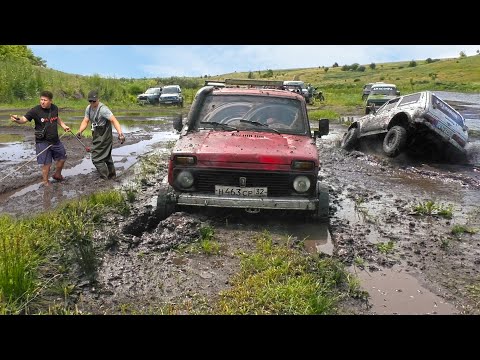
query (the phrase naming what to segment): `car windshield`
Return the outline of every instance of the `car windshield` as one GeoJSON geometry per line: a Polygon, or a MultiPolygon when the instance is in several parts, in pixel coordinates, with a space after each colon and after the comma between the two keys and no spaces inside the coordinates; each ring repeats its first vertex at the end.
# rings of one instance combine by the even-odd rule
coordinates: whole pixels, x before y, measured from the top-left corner
{"type": "Polygon", "coordinates": [[[303,89],[306,89],[306,87],[304,83],[302,82],[297,82],[293,81],[291,82],[286,82],[283,84],[287,87],[291,86],[292,88],[299,87],[303,89]]]}
{"type": "Polygon", "coordinates": [[[396,88],[392,87],[383,86],[381,87],[372,87],[370,95],[396,95],[396,88]]]}
{"type": "Polygon", "coordinates": [[[267,96],[235,95],[210,95],[205,98],[200,114],[198,122],[195,126],[196,129],[202,128],[210,128],[218,130],[241,130],[270,131],[282,133],[297,134],[306,134],[310,131],[306,115],[302,110],[300,101],[296,99],[274,98],[267,96]],[[228,125],[228,129],[224,126],[218,126],[218,124],[223,124],[228,125]]]}
{"type": "Polygon", "coordinates": [[[148,94],[156,94],[160,92],[158,88],[150,88],[148,89],[147,89],[145,93],[148,94]]]}
{"type": "Polygon", "coordinates": [[[178,88],[174,87],[168,88],[170,87],[165,87],[163,90],[163,94],[175,94],[179,93],[178,88]]]}

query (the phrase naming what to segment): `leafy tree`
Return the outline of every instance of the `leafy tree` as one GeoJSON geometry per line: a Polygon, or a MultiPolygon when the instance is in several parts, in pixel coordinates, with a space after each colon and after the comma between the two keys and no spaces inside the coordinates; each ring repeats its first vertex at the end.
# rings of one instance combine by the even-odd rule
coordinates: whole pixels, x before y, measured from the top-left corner
{"type": "Polygon", "coordinates": [[[334,68],[339,66],[337,62],[336,62],[331,66],[334,68]]]}
{"type": "Polygon", "coordinates": [[[409,67],[416,67],[417,65],[416,61],[415,60],[411,60],[408,66],[409,67]]]}
{"type": "Polygon", "coordinates": [[[374,70],[376,68],[376,64],[374,63],[372,63],[369,65],[370,69],[374,70]]]}
{"type": "Polygon", "coordinates": [[[42,67],[46,67],[46,61],[41,58],[34,55],[31,49],[24,45],[0,45],[0,60],[13,59],[19,60],[20,59],[26,59],[30,64],[42,67]]]}
{"type": "Polygon", "coordinates": [[[324,70],[325,73],[327,73],[329,69],[328,67],[325,67],[324,70]]]}
{"type": "Polygon", "coordinates": [[[364,72],[366,69],[366,67],[362,65],[363,66],[358,66],[358,68],[356,70],[360,72],[364,72]]]}
{"type": "Polygon", "coordinates": [[[273,70],[269,69],[260,77],[265,78],[273,77],[273,70]]]}
{"type": "Polygon", "coordinates": [[[464,58],[467,57],[466,53],[463,51],[461,51],[459,55],[460,55],[460,58],[464,58]]]}
{"type": "Polygon", "coordinates": [[[248,75],[248,79],[253,79],[254,77],[254,75],[252,71],[250,71],[248,75]]]}

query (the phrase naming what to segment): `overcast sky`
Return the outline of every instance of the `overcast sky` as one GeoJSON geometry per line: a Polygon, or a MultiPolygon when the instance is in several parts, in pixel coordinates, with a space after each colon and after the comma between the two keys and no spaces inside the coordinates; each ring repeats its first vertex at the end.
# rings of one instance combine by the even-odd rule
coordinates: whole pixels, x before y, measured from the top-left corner
{"type": "Polygon", "coordinates": [[[468,56],[476,55],[480,45],[277,45],[29,45],[33,53],[46,61],[47,67],[71,74],[88,75],[98,74],[103,77],[126,78],[144,78],[179,76],[195,77],[207,75],[211,76],[231,73],[272,69],[273,70],[324,66],[329,67],[336,62],[341,65],[357,63],[364,65],[375,63],[459,57],[461,50],[468,56]]]}

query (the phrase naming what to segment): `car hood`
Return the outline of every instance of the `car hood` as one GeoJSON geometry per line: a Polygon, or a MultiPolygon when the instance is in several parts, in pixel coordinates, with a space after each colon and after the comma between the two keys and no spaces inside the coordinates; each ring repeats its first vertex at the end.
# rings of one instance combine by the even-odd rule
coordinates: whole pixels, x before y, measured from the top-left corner
{"type": "Polygon", "coordinates": [[[146,97],[151,96],[155,96],[155,94],[151,94],[143,93],[141,94],[140,94],[136,97],[148,96],[146,97]]]}
{"type": "Polygon", "coordinates": [[[174,154],[191,154],[196,156],[199,162],[217,163],[247,163],[285,165],[289,166],[293,160],[309,160],[314,162],[318,168],[318,156],[317,149],[312,139],[307,136],[303,136],[286,134],[279,134],[274,132],[230,131],[199,131],[201,132],[191,134],[178,140],[174,150],[174,154]]]}
{"type": "Polygon", "coordinates": [[[389,100],[394,98],[398,96],[394,95],[390,95],[374,94],[370,94],[368,98],[368,100],[389,100]]]}
{"type": "Polygon", "coordinates": [[[160,98],[164,98],[179,97],[179,94],[177,93],[169,93],[165,94],[161,94],[160,97],[160,98]]]}

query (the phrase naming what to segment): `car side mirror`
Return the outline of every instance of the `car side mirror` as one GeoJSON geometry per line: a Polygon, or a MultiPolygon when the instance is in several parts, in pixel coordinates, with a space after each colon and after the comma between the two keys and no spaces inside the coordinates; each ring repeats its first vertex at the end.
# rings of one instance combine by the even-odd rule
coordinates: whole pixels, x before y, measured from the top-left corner
{"type": "Polygon", "coordinates": [[[372,114],[376,114],[377,111],[376,108],[375,104],[371,104],[370,107],[370,111],[372,114]]]}
{"type": "Polygon", "coordinates": [[[329,119],[320,119],[319,122],[319,129],[318,131],[314,131],[314,137],[320,137],[324,135],[328,135],[329,131],[329,119]]]}
{"type": "Polygon", "coordinates": [[[396,93],[397,96],[400,96],[400,91],[397,90],[396,93]]]}
{"type": "Polygon", "coordinates": [[[182,120],[182,115],[177,116],[179,117],[174,118],[173,123],[173,128],[179,132],[181,131],[183,127],[182,120]]]}

